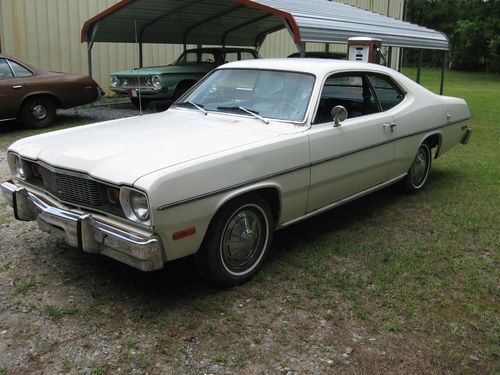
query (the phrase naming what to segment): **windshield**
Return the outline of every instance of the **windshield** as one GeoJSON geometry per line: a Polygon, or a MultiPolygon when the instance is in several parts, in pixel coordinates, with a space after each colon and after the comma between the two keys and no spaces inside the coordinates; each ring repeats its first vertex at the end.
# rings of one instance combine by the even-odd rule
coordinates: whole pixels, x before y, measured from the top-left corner
{"type": "Polygon", "coordinates": [[[193,103],[207,111],[224,112],[256,117],[259,116],[265,119],[273,119],[298,122],[303,121],[310,99],[315,79],[311,74],[278,71],[243,69],[223,69],[214,72],[206,79],[190,94],[181,98],[175,105],[193,108],[193,103]]]}

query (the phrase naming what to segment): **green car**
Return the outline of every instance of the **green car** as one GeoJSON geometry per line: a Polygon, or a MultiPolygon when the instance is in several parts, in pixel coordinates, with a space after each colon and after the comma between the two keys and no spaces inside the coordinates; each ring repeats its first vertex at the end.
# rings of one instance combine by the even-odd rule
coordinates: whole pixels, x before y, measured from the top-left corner
{"type": "Polygon", "coordinates": [[[261,58],[256,50],[240,48],[198,48],[184,51],[175,63],[165,66],[147,67],[111,73],[110,89],[119,96],[128,96],[134,106],[139,107],[139,97],[141,97],[142,106],[146,108],[152,101],[175,100],[209,72],[218,66],[228,62],[234,61],[261,58]]]}

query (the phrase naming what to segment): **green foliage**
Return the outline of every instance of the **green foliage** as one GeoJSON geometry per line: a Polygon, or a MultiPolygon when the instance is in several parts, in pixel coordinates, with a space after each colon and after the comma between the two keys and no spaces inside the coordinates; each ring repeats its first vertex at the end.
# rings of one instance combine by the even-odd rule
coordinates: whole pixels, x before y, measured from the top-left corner
{"type": "Polygon", "coordinates": [[[81,311],[75,304],[71,302],[61,307],[57,307],[50,305],[45,305],[44,310],[45,314],[56,321],[64,316],[69,316],[78,315],[81,311]]]}
{"type": "Polygon", "coordinates": [[[91,375],[105,375],[108,371],[108,365],[104,364],[103,364],[97,366],[91,370],[91,375]]]}
{"type": "MultiPolygon", "coordinates": [[[[450,40],[451,47],[450,56],[450,64],[452,68],[462,70],[487,70],[500,73],[500,1],[496,0],[408,0],[406,20],[424,26],[444,32],[450,40]]],[[[423,60],[425,66],[435,66],[439,64],[439,55],[434,51],[424,51],[423,60]]],[[[415,65],[418,59],[418,51],[410,51],[406,56],[406,64],[415,65]]]]}

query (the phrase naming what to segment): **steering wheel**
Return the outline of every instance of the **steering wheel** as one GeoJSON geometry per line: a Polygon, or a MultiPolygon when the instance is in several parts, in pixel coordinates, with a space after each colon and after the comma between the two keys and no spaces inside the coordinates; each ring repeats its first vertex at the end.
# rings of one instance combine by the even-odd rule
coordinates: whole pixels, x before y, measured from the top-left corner
{"type": "Polygon", "coordinates": [[[212,63],[216,62],[212,59],[209,58],[204,61],[204,62],[208,63],[212,63]]]}

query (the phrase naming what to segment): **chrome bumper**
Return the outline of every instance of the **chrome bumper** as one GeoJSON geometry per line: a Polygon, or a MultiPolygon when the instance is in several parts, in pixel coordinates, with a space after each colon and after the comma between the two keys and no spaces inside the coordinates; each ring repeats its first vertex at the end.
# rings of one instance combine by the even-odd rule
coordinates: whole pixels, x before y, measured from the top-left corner
{"type": "Polygon", "coordinates": [[[41,230],[63,237],[68,245],[79,248],[86,252],[93,253],[99,253],[110,257],[144,271],[149,271],[163,268],[163,262],[161,246],[159,241],[153,234],[146,236],[127,231],[101,221],[90,214],[80,214],[55,207],[49,205],[23,187],[18,187],[10,180],[0,185],[4,196],[13,209],[15,218],[24,221],[31,221],[36,220],[41,230]]]}
{"type": "Polygon", "coordinates": [[[154,96],[160,95],[165,95],[167,91],[163,90],[156,90],[152,88],[140,88],[140,90],[136,87],[128,87],[126,88],[111,88],[111,91],[115,92],[116,94],[135,97],[138,98],[139,96],[139,90],[141,94],[141,95],[154,96]],[[135,95],[131,93],[135,91],[135,95]]]}

